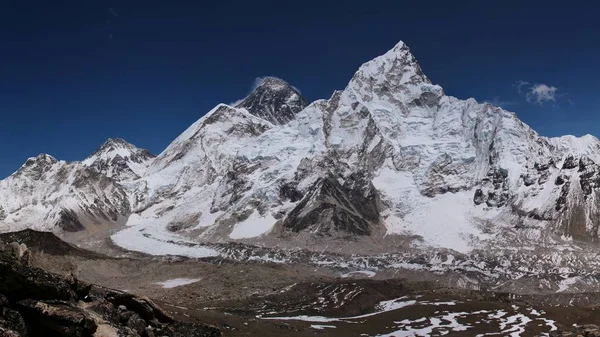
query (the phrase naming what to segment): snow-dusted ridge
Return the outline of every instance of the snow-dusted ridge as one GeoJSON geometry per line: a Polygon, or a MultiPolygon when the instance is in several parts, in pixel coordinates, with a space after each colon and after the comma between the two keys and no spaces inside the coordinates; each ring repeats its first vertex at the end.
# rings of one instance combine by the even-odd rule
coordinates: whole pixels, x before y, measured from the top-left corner
{"type": "Polygon", "coordinates": [[[122,139],[118,138],[109,138],[100,148],[82,162],[85,165],[93,168],[97,171],[115,180],[122,181],[138,179],[145,174],[145,172],[150,163],[155,156],[149,153],[147,150],[138,148],[122,139]]]}
{"type": "Polygon", "coordinates": [[[183,132],[157,158],[121,140],[110,140],[82,163],[65,163],[46,157],[29,160],[20,170],[0,183],[0,229],[13,230],[24,227],[77,230],[99,223],[123,223],[128,226],[112,238],[117,244],[154,254],[182,254],[196,257],[219,254],[214,250],[195,251],[193,244],[238,241],[276,247],[302,247],[314,250],[327,250],[386,253],[426,247],[446,248],[466,254],[477,248],[553,248],[578,249],[580,243],[596,242],[599,235],[600,140],[592,136],[551,138],[541,137],[513,113],[473,99],[462,100],[446,95],[441,87],[430,82],[405,44],[401,42],[384,54],[360,66],[344,90],[335,92],[330,99],[307,103],[298,90],[280,79],[268,78],[236,106],[218,105],[183,132]],[[355,242],[349,249],[348,238],[355,242]]]}

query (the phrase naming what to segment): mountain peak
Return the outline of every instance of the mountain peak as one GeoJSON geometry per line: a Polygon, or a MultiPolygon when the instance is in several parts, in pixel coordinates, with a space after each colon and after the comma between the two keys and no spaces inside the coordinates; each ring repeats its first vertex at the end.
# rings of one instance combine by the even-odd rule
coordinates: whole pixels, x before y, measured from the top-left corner
{"type": "Polygon", "coordinates": [[[370,101],[375,98],[384,102],[394,102],[398,101],[405,102],[411,106],[416,105],[435,105],[444,94],[443,89],[439,86],[433,84],[423,72],[416,59],[406,44],[400,40],[391,50],[363,64],[355,74],[346,89],[345,93],[359,97],[364,101],[370,101]]]}
{"type": "Polygon", "coordinates": [[[419,84],[423,83],[427,84],[431,84],[430,80],[427,77],[422,71],[415,57],[411,52],[409,48],[404,42],[399,41],[392,49],[370,61],[362,65],[359,70],[373,77],[379,77],[382,75],[395,74],[402,75],[399,79],[401,83],[411,82],[414,84],[419,84]]]}
{"type": "Polygon", "coordinates": [[[261,79],[259,85],[258,83],[257,88],[262,87],[266,87],[272,90],[289,90],[290,88],[295,90],[289,83],[282,79],[275,77],[268,76],[261,79]]]}
{"type": "Polygon", "coordinates": [[[138,148],[137,147],[121,138],[108,138],[94,154],[114,150],[117,148],[122,148],[130,150],[134,150],[138,148]]]}
{"type": "Polygon", "coordinates": [[[127,180],[139,178],[155,155],[150,154],[147,150],[138,148],[134,145],[121,138],[110,138],[82,163],[109,177],[119,180],[127,180]]]}
{"type": "Polygon", "coordinates": [[[30,157],[12,176],[26,175],[34,180],[38,180],[42,177],[44,173],[52,168],[58,161],[57,159],[50,155],[43,153],[35,157],[30,157]]]}
{"type": "Polygon", "coordinates": [[[298,90],[284,80],[274,77],[265,77],[260,82],[253,92],[234,107],[239,108],[243,108],[252,114],[258,117],[266,120],[274,124],[283,125],[294,119],[295,115],[309,104],[302,96],[298,90]]]}
{"type": "Polygon", "coordinates": [[[53,164],[57,162],[57,159],[52,156],[48,154],[42,153],[43,154],[39,154],[36,158],[30,158],[33,159],[37,162],[42,162],[46,163],[53,164]]]}

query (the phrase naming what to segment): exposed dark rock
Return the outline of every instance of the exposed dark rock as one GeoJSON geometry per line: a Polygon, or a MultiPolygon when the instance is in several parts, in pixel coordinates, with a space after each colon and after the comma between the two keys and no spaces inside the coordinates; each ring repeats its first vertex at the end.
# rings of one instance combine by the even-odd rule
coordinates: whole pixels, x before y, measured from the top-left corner
{"type": "Polygon", "coordinates": [[[23,336],[16,332],[5,327],[0,326],[0,337],[23,337],[23,336]]]}
{"type": "Polygon", "coordinates": [[[76,214],[70,210],[64,209],[59,213],[60,219],[56,222],[56,226],[68,232],[75,232],[84,230],[85,226],[80,222],[76,214]]]}
{"type": "Polygon", "coordinates": [[[1,309],[9,305],[9,301],[8,300],[5,296],[0,294],[0,309],[1,309]]]}
{"type": "MultiPolygon", "coordinates": [[[[466,190],[471,187],[467,185],[456,185],[447,181],[452,179],[451,177],[463,175],[465,172],[469,164],[459,160],[454,160],[449,154],[443,154],[436,159],[430,166],[426,183],[421,191],[421,194],[428,197],[433,197],[440,194],[451,193],[456,193],[462,190],[466,190]]],[[[380,158],[383,160],[386,158],[380,158]]]]}
{"type": "Polygon", "coordinates": [[[146,320],[142,319],[140,315],[136,313],[132,313],[132,314],[127,321],[127,326],[142,335],[146,329],[147,325],[146,320]]]}
{"type": "Polygon", "coordinates": [[[507,192],[489,192],[487,198],[486,205],[490,207],[500,207],[505,206],[509,198],[509,196],[507,192]]]}
{"type": "Polygon", "coordinates": [[[592,169],[587,170],[580,174],[580,185],[583,192],[585,196],[590,195],[594,189],[600,187],[600,167],[596,166],[592,169]]]}
{"type": "Polygon", "coordinates": [[[479,205],[485,202],[485,196],[482,190],[483,189],[477,189],[475,192],[473,200],[476,205],[479,205]]]}
{"type": "Polygon", "coordinates": [[[74,300],[76,295],[67,282],[62,278],[56,275],[48,273],[40,269],[23,265],[18,260],[15,256],[4,251],[0,255],[0,291],[11,301],[15,301],[30,298],[40,300],[50,299],[67,300],[74,300]]]}
{"type": "Polygon", "coordinates": [[[534,165],[534,169],[535,169],[539,172],[548,170],[551,166],[555,166],[554,162],[555,161],[551,160],[547,163],[537,163],[537,161],[534,165]]]}
{"type": "Polygon", "coordinates": [[[555,185],[561,185],[567,181],[568,179],[569,178],[565,175],[560,175],[556,178],[555,183],[555,185]]]}
{"type": "Polygon", "coordinates": [[[529,174],[528,174],[524,176],[523,177],[523,181],[525,186],[529,186],[534,184],[536,182],[536,178],[529,174]]]}
{"type": "Polygon", "coordinates": [[[280,198],[284,200],[288,200],[292,202],[295,202],[301,199],[302,199],[303,195],[300,191],[298,191],[295,184],[291,182],[287,182],[287,183],[282,184],[279,189],[279,194],[280,198]]]}
{"type": "Polygon", "coordinates": [[[577,167],[578,165],[578,163],[572,155],[568,155],[563,164],[562,169],[572,169],[577,167]]]}
{"type": "MultiPolygon", "coordinates": [[[[479,205],[485,202],[488,207],[501,207],[507,205],[511,197],[509,192],[508,175],[508,171],[499,167],[498,169],[492,169],[487,173],[486,177],[481,180],[481,187],[476,192],[473,200],[476,205],[479,205]]],[[[525,182],[526,176],[522,176],[525,182]]]]}
{"type": "MultiPolygon", "coordinates": [[[[122,305],[133,311],[137,313],[146,320],[152,320],[156,317],[156,313],[155,308],[158,308],[148,300],[138,298],[130,294],[126,293],[119,294],[115,294],[107,299],[118,307],[122,305]]],[[[162,321],[169,322],[173,321],[173,319],[166,315],[163,315],[160,320],[162,321]]]]}
{"type": "Polygon", "coordinates": [[[248,96],[235,106],[238,108],[244,108],[253,115],[264,119],[274,124],[285,124],[294,119],[296,114],[309,104],[296,89],[286,82],[280,79],[272,77],[268,77],[263,79],[257,88],[248,96]]]}
{"type": "Polygon", "coordinates": [[[25,320],[27,326],[28,334],[35,336],[41,336],[92,337],[97,328],[96,324],[93,320],[82,308],[76,307],[73,303],[61,301],[40,301],[28,299],[28,300],[19,301],[17,305],[25,320]]]}
{"type": "Polygon", "coordinates": [[[172,222],[167,225],[166,229],[169,231],[174,232],[178,232],[184,230],[189,229],[197,225],[198,222],[202,214],[203,213],[192,213],[182,218],[178,221],[172,222]]]}
{"type": "Polygon", "coordinates": [[[547,182],[549,180],[550,172],[546,171],[542,171],[539,178],[538,179],[538,184],[542,185],[543,184],[547,182]]]}
{"type": "Polygon", "coordinates": [[[581,172],[586,170],[586,168],[591,167],[596,165],[596,163],[590,158],[586,156],[582,156],[579,161],[578,167],[579,166],[578,172],[581,172]]]}
{"type": "Polygon", "coordinates": [[[142,335],[146,337],[154,337],[156,336],[153,329],[151,328],[153,327],[147,327],[142,335]]]}
{"type": "Polygon", "coordinates": [[[197,324],[192,324],[174,323],[164,327],[157,327],[155,335],[158,336],[165,336],[198,337],[217,337],[222,336],[221,332],[215,328],[211,328],[209,329],[205,326],[197,324]]]}
{"type": "Polygon", "coordinates": [[[373,227],[379,220],[378,193],[372,184],[366,179],[361,179],[357,174],[346,178],[343,184],[332,175],[318,181],[308,190],[310,191],[294,209],[288,214],[283,223],[283,227],[298,232],[309,229],[315,233],[331,235],[337,230],[348,234],[363,235],[370,235],[373,227]]]}
{"type": "Polygon", "coordinates": [[[570,182],[567,182],[562,186],[560,194],[556,202],[555,210],[559,211],[563,210],[566,206],[566,204],[568,199],[568,195],[570,187],[570,182]]]}
{"type": "Polygon", "coordinates": [[[1,313],[2,313],[0,320],[0,326],[13,331],[13,332],[17,333],[21,336],[27,336],[27,328],[24,319],[18,311],[6,308],[4,308],[1,313]]]}

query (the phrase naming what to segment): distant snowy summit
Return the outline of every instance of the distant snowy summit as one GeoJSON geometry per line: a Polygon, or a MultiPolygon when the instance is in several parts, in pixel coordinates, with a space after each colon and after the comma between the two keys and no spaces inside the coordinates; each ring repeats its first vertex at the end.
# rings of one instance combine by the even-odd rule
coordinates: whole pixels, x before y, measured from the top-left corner
{"type": "Polygon", "coordinates": [[[600,142],[594,136],[543,138],[512,113],[473,99],[462,100],[446,95],[441,87],[430,82],[407,46],[400,41],[394,48],[359,67],[344,90],[334,92],[329,99],[307,103],[299,91],[281,79],[269,77],[262,80],[252,93],[233,106],[221,104],[202,116],[156,157],[120,139],[111,139],[82,163],[65,163],[47,156],[30,159],[20,170],[0,183],[0,228],[6,231],[29,227],[48,230],[83,230],[102,224],[127,224],[126,228],[112,238],[116,243],[132,250],[168,252],[167,242],[186,240],[193,242],[240,241],[280,247],[300,247],[319,250],[366,252],[388,252],[406,248],[445,248],[465,252],[476,248],[543,247],[595,241],[599,238],[600,142]]]}
{"type": "Polygon", "coordinates": [[[155,156],[149,153],[147,150],[138,148],[122,139],[118,138],[110,138],[94,153],[89,157],[83,161],[83,164],[92,168],[108,177],[113,178],[119,181],[139,179],[144,174],[150,162],[155,156]]]}
{"type": "Polygon", "coordinates": [[[308,103],[302,96],[299,91],[286,82],[278,78],[272,77],[267,77],[262,79],[254,91],[235,106],[237,108],[241,108],[245,109],[254,116],[264,119],[274,124],[278,124],[283,125],[294,119],[296,114],[306,107],[308,103]]]}

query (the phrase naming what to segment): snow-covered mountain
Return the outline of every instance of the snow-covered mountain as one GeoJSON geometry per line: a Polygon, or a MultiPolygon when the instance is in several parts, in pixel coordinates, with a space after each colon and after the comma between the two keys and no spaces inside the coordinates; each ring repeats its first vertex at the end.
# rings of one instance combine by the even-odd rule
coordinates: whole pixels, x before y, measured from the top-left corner
{"type": "Polygon", "coordinates": [[[145,172],[154,156],[144,149],[140,149],[120,138],[110,138],[96,151],[93,154],[83,161],[83,164],[105,175],[118,181],[126,181],[140,178],[145,172]]]}
{"type": "Polygon", "coordinates": [[[120,182],[137,179],[144,173],[154,156],[144,149],[139,149],[121,139],[108,139],[97,151],[82,162],[69,162],[59,161],[50,155],[42,154],[34,158],[29,158],[23,166],[9,177],[0,182],[0,226],[4,232],[27,228],[50,230],[79,231],[87,229],[91,225],[105,225],[124,224],[131,213],[128,192],[120,182]]]}
{"type": "MultiPolygon", "coordinates": [[[[430,82],[405,44],[400,42],[390,51],[362,65],[344,90],[335,92],[330,99],[307,103],[298,91],[281,79],[267,78],[247,97],[234,107],[222,104],[211,110],[185,131],[154,159],[145,152],[130,149],[121,141],[109,141],[95,154],[81,164],[47,163],[51,169],[39,169],[23,178],[17,173],[0,183],[0,202],[11,225],[28,217],[19,209],[35,209],[38,215],[50,210],[34,206],[50,197],[58,203],[73,203],[74,194],[85,200],[102,200],[105,208],[126,217],[128,228],[113,237],[116,243],[135,249],[134,245],[152,245],[182,237],[194,241],[225,241],[243,239],[247,241],[280,246],[301,246],[309,240],[331,240],[333,246],[344,246],[349,241],[370,243],[369,249],[390,250],[390,245],[381,243],[403,238],[413,246],[434,246],[464,251],[490,244],[521,246],[561,242],[597,240],[599,233],[598,189],[600,181],[600,142],[592,136],[550,138],[542,137],[518,119],[515,114],[473,99],[462,100],[446,95],[441,87],[430,82]],[[98,172],[98,181],[110,187],[99,195],[95,185],[73,194],[71,180],[54,178],[52,183],[43,183],[31,177],[41,171],[54,177],[60,165],[73,165],[73,172],[98,172]],[[25,182],[38,192],[36,199],[18,192],[25,182]]],[[[99,217],[83,208],[70,207],[72,217],[99,217]]],[[[56,217],[37,218],[47,229],[56,225],[56,217]]]]}
{"type": "Polygon", "coordinates": [[[57,160],[49,155],[42,154],[36,157],[28,159],[22,167],[9,177],[0,182],[0,223],[3,231],[14,231],[29,228],[45,230],[55,229],[71,232],[85,230],[87,226],[95,224],[109,224],[124,223],[131,212],[128,196],[124,188],[116,181],[80,163],[69,163],[57,160]]]}

